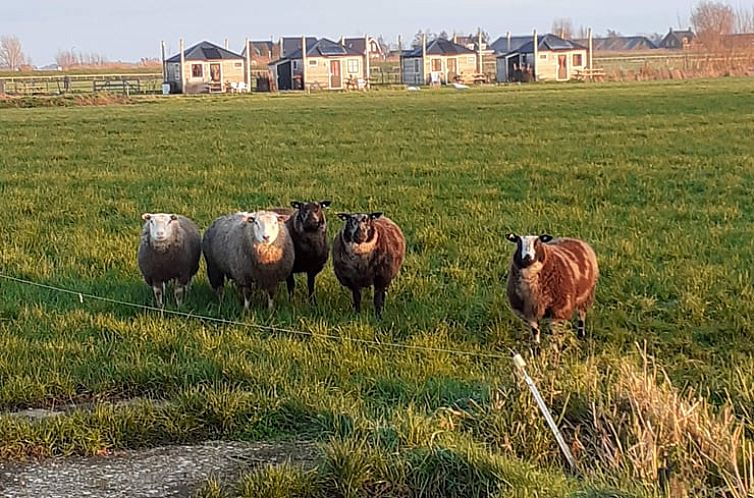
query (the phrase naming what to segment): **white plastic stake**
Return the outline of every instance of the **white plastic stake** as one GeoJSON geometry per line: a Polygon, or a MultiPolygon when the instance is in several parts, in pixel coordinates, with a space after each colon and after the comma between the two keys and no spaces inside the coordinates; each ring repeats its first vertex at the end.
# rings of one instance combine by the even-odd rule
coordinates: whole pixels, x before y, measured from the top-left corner
{"type": "Polygon", "coordinates": [[[555,422],[550,412],[536,386],[531,378],[525,370],[526,363],[519,353],[513,356],[513,363],[522,375],[555,437],[562,451],[572,470],[576,471],[576,462],[571,452],[555,422]]]}

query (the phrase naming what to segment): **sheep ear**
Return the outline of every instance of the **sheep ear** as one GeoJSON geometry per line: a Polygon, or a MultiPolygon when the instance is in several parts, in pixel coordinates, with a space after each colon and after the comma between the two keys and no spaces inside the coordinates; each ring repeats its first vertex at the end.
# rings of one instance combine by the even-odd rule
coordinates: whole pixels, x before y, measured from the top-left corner
{"type": "Polygon", "coordinates": [[[319,202],[320,206],[324,208],[329,208],[331,204],[331,201],[329,200],[323,200],[319,202]]]}
{"type": "Polygon", "coordinates": [[[248,213],[244,215],[243,214],[242,220],[247,223],[253,223],[255,220],[254,214],[248,213]]]}
{"type": "Polygon", "coordinates": [[[520,239],[521,238],[517,235],[513,233],[509,233],[506,235],[506,239],[511,242],[517,243],[520,239]]]}
{"type": "Polygon", "coordinates": [[[543,234],[539,236],[539,240],[544,243],[547,243],[553,240],[553,238],[551,235],[547,234],[543,234]]]}
{"type": "Polygon", "coordinates": [[[293,201],[289,204],[295,209],[299,209],[304,205],[299,201],[293,201]]]}
{"type": "Polygon", "coordinates": [[[382,217],[383,213],[381,212],[373,212],[369,214],[370,221],[371,220],[375,220],[381,217],[382,217]]]}
{"type": "Polygon", "coordinates": [[[349,221],[347,220],[351,217],[350,216],[348,213],[344,213],[340,212],[342,213],[337,213],[338,218],[339,218],[343,221],[349,221]]]}
{"type": "Polygon", "coordinates": [[[171,220],[174,221],[178,219],[177,215],[173,214],[171,214],[170,217],[171,220]]]}
{"type": "Polygon", "coordinates": [[[277,218],[279,223],[285,223],[290,217],[287,215],[278,215],[277,218]]]}
{"type": "Polygon", "coordinates": [[[145,213],[143,214],[142,215],[142,220],[146,221],[150,220],[152,215],[149,213],[145,213]]]}

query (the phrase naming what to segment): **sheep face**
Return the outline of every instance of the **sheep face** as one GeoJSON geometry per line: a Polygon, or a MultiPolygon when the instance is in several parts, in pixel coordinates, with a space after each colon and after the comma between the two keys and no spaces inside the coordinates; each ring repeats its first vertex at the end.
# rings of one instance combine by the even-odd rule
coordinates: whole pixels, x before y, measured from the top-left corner
{"type": "Polygon", "coordinates": [[[360,244],[368,241],[373,238],[375,230],[374,221],[382,216],[382,212],[375,212],[371,213],[356,213],[352,214],[344,213],[338,213],[338,217],[346,223],[343,231],[343,238],[345,242],[360,244]]]}
{"type": "Polygon", "coordinates": [[[323,200],[318,202],[307,202],[305,203],[297,201],[291,202],[291,206],[297,210],[297,220],[301,225],[305,231],[317,231],[326,225],[325,213],[324,211],[332,202],[328,200],[323,200]]]}
{"type": "Polygon", "coordinates": [[[539,236],[533,235],[521,236],[511,233],[506,238],[510,241],[517,244],[517,247],[513,257],[514,264],[520,268],[527,268],[531,266],[536,262],[542,262],[544,258],[544,251],[542,245],[552,241],[552,236],[545,234],[539,236]]]}
{"type": "Polygon", "coordinates": [[[155,214],[149,213],[144,213],[142,218],[148,226],[150,239],[154,242],[160,244],[166,242],[172,238],[178,224],[176,222],[178,218],[175,214],[171,214],[159,213],[155,214]]]}
{"type": "Polygon", "coordinates": [[[271,212],[259,211],[261,212],[250,213],[245,215],[245,221],[252,225],[252,232],[256,243],[261,244],[269,245],[274,243],[278,236],[280,231],[280,224],[285,222],[286,216],[276,214],[271,212]]]}

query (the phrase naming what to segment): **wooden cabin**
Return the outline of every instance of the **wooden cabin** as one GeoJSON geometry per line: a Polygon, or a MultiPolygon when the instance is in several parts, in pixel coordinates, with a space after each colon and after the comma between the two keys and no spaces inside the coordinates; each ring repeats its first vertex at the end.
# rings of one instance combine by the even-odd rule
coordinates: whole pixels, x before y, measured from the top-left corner
{"type": "Polygon", "coordinates": [[[277,83],[278,90],[294,90],[309,89],[336,90],[352,88],[363,88],[367,85],[368,77],[368,65],[366,53],[361,53],[326,38],[317,40],[307,39],[305,49],[299,48],[285,55],[280,59],[271,63],[269,67],[273,78],[277,83]]]}
{"type": "Polygon", "coordinates": [[[585,69],[588,64],[587,55],[587,48],[572,41],[561,38],[552,34],[538,35],[536,45],[534,36],[529,37],[529,41],[509,52],[497,56],[497,82],[520,81],[567,81],[576,78],[577,74],[585,69]]]}
{"type": "Polygon", "coordinates": [[[212,43],[207,41],[203,41],[183,51],[183,57],[179,53],[165,60],[165,81],[171,86],[171,93],[200,93],[223,92],[246,82],[246,66],[244,57],[212,43]],[[183,67],[180,66],[183,59],[183,67]]]}
{"type": "Polygon", "coordinates": [[[478,72],[478,54],[469,48],[449,40],[437,38],[428,43],[424,42],[421,46],[407,51],[402,54],[400,59],[402,80],[405,85],[445,84],[455,82],[471,82],[478,72]]]}

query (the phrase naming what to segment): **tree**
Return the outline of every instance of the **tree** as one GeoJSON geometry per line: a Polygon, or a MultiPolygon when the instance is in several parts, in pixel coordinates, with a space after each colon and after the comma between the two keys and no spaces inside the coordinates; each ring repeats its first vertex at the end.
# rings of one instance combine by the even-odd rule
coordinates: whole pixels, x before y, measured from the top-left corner
{"type": "Polygon", "coordinates": [[[589,32],[588,28],[583,25],[579,27],[578,34],[578,38],[581,39],[587,39],[588,37],[589,32]]]}
{"type": "Polygon", "coordinates": [[[75,66],[79,64],[79,58],[73,50],[59,50],[55,57],[56,64],[61,68],[66,69],[75,66]]]}
{"type": "Polygon", "coordinates": [[[616,31],[617,30],[608,29],[606,33],[607,38],[617,38],[622,36],[620,32],[616,31]]]}
{"type": "Polygon", "coordinates": [[[551,30],[553,34],[565,39],[572,39],[574,32],[573,23],[570,18],[558,18],[553,21],[551,30]]]}
{"type": "Polygon", "coordinates": [[[12,36],[4,36],[0,37],[0,67],[6,68],[12,71],[19,70],[23,65],[27,63],[27,58],[23,52],[20,40],[16,36],[10,35],[12,36]]]}
{"type": "MultiPolygon", "coordinates": [[[[489,33],[484,30],[481,30],[482,39],[482,43],[487,44],[491,43],[490,42],[490,37],[489,33]]],[[[479,31],[477,31],[477,32],[469,34],[468,37],[475,42],[476,44],[479,36],[479,31]]]]}
{"type": "Polygon", "coordinates": [[[444,30],[442,30],[438,36],[438,38],[444,40],[448,40],[450,39],[450,35],[444,30]]]}
{"type": "Polygon", "coordinates": [[[694,7],[691,17],[691,22],[694,29],[699,40],[707,49],[713,50],[721,48],[723,36],[733,33],[735,25],[735,15],[731,6],[718,1],[702,0],[694,7]]]}
{"type": "Polygon", "coordinates": [[[750,9],[740,6],[736,9],[735,16],[735,20],[736,24],[735,28],[737,33],[750,33],[754,32],[754,6],[750,9]]]}
{"type": "Polygon", "coordinates": [[[436,35],[429,30],[423,31],[420,29],[415,35],[412,42],[412,48],[418,48],[422,46],[422,40],[425,35],[428,43],[437,37],[436,35]]]}
{"type": "Polygon", "coordinates": [[[377,39],[377,42],[381,49],[383,54],[387,55],[390,49],[389,45],[385,39],[383,35],[379,35],[377,39]]]}

